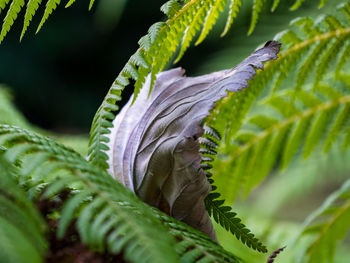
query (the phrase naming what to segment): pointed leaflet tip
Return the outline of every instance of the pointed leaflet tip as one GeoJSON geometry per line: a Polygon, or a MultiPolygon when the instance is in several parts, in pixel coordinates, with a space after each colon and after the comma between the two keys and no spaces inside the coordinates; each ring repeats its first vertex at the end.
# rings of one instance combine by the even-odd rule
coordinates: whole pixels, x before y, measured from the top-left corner
{"type": "Polygon", "coordinates": [[[76,0],[70,0],[65,6],[65,8],[67,8],[72,5],[75,1],[76,0]]]}
{"type": "Polygon", "coordinates": [[[91,0],[89,4],[89,12],[92,8],[94,3],[94,0],[91,0]]]}

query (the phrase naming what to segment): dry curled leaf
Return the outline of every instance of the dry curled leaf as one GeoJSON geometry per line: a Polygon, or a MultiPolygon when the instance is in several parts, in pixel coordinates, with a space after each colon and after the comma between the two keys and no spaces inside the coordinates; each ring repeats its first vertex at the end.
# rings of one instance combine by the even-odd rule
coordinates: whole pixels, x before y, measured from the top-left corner
{"type": "Polygon", "coordinates": [[[276,58],[281,44],[275,41],[269,41],[233,69],[225,70],[197,77],[185,77],[183,69],[177,68],[158,74],[152,91],[149,97],[150,85],[150,78],[148,77],[140,93],[132,105],[133,96],[115,118],[109,137],[109,173],[133,191],[145,202],[160,209],[176,219],[180,220],[205,233],[216,241],[216,236],[208,214],[204,205],[204,199],[212,189],[200,165],[201,159],[199,138],[203,135],[202,121],[214,107],[216,102],[227,95],[227,91],[236,92],[248,86],[247,80],[251,80],[256,73],[255,69],[263,69],[263,62],[276,58]]]}

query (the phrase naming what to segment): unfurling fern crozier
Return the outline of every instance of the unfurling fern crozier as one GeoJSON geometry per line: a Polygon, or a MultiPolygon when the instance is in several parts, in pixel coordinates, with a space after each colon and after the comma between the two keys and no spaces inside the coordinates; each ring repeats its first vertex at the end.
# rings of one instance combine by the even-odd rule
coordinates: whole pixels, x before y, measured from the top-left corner
{"type": "Polygon", "coordinates": [[[233,69],[225,70],[197,77],[185,77],[183,69],[177,68],[158,74],[152,91],[149,96],[151,81],[149,76],[146,81],[138,96],[133,103],[133,96],[113,121],[113,127],[109,136],[109,173],[133,191],[145,202],[205,233],[216,241],[216,236],[209,216],[205,208],[204,201],[211,189],[210,185],[201,166],[201,158],[199,138],[203,135],[203,120],[207,117],[217,101],[226,96],[228,91],[237,92],[248,86],[248,82],[256,73],[256,69],[263,69],[263,62],[276,59],[281,45],[275,41],[268,41],[263,48],[257,50],[233,69]]]}

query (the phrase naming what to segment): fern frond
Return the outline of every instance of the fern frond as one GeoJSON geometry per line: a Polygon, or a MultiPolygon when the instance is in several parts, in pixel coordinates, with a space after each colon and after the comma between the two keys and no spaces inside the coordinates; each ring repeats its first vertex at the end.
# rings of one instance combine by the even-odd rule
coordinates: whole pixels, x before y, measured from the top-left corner
{"type": "MultiPolygon", "coordinates": [[[[222,186],[226,187],[225,193],[225,197],[232,201],[242,185],[245,185],[245,192],[247,193],[259,182],[264,178],[276,163],[280,154],[282,154],[281,167],[286,167],[298,150],[303,146],[304,157],[308,157],[322,141],[326,140],[327,144],[324,144],[324,148],[328,150],[335,140],[334,135],[334,130],[337,129],[337,134],[340,139],[342,131],[346,130],[347,125],[339,126],[339,123],[343,124],[347,124],[349,120],[349,114],[345,117],[342,109],[350,106],[350,98],[347,94],[333,100],[320,101],[315,107],[307,107],[291,112],[281,120],[276,119],[271,122],[271,126],[260,127],[261,131],[252,136],[248,137],[246,141],[241,141],[231,148],[232,156],[224,161],[220,161],[220,167],[226,167],[224,169],[233,169],[230,178],[225,178],[225,182],[222,186]],[[331,139],[324,138],[325,134],[332,131],[333,135],[329,135],[331,139]]],[[[274,104],[281,112],[285,113],[285,104],[274,104]]],[[[214,162],[215,171],[220,172],[219,167],[214,162]]],[[[298,99],[296,103],[301,103],[298,99]]],[[[290,96],[293,96],[293,91],[290,96]]],[[[266,102],[271,99],[270,97],[266,102]]]]}
{"type": "Polygon", "coordinates": [[[304,0],[296,0],[292,7],[290,9],[294,11],[295,10],[299,8],[303,3],[304,2],[306,1],[304,0]]]}
{"type": "MultiPolygon", "coordinates": [[[[1,0],[0,3],[0,13],[7,5],[11,1],[10,9],[8,10],[1,29],[0,38],[0,44],[7,34],[17,18],[18,14],[24,6],[25,2],[24,0],[1,0]]],[[[42,0],[29,0],[27,3],[26,13],[25,14],[23,26],[20,38],[21,41],[27,29],[30,24],[33,17],[37,11],[39,6],[42,2],[42,0]]],[[[57,7],[60,4],[61,0],[48,0],[42,19],[37,29],[36,33],[38,33],[48,18],[57,7]]],[[[71,0],[65,5],[68,7],[73,4],[75,0],[71,0]]],[[[89,4],[89,9],[90,11],[94,2],[95,1],[91,0],[89,4]]]]}
{"type": "Polygon", "coordinates": [[[224,11],[224,8],[226,4],[226,1],[216,1],[207,14],[204,23],[202,30],[202,31],[195,44],[196,45],[200,44],[205,39],[209,32],[211,30],[219,16],[220,13],[224,11]]]}
{"type": "Polygon", "coordinates": [[[9,163],[4,160],[3,153],[0,153],[0,238],[0,254],[2,262],[25,262],[31,263],[42,262],[42,261],[47,249],[47,245],[45,239],[46,226],[44,221],[37,212],[32,203],[28,200],[25,192],[17,185],[16,180],[19,175],[17,170],[9,163]]]}
{"type": "Polygon", "coordinates": [[[230,0],[229,12],[228,17],[224,30],[221,35],[221,36],[225,36],[229,30],[234,20],[237,16],[239,11],[242,4],[242,0],[230,0]]]}
{"type": "MultiPolygon", "coordinates": [[[[241,219],[238,218],[236,213],[232,211],[232,208],[224,205],[225,201],[219,199],[221,194],[216,191],[217,187],[214,185],[214,181],[211,173],[207,171],[206,173],[208,180],[212,187],[212,189],[208,196],[204,200],[206,208],[210,216],[213,216],[214,220],[224,228],[232,233],[239,240],[244,244],[249,247],[260,252],[266,253],[267,251],[266,247],[257,239],[245,225],[241,223],[241,219]]],[[[206,149],[210,149],[214,146],[217,147],[217,143],[215,139],[219,140],[221,137],[219,133],[212,128],[204,125],[204,131],[205,137],[201,137],[200,139],[207,139],[205,143],[201,142],[201,146],[206,149]],[[210,139],[211,136],[214,139],[210,139]],[[208,140],[210,143],[208,146],[208,140]]],[[[212,162],[213,158],[205,156],[202,156],[201,166],[203,170],[208,170],[213,167],[207,162],[212,162]]]]}
{"type": "Polygon", "coordinates": [[[38,33],[43,25],[46,21],[48,18],[57,7],[60,4],[61,0],[48,0],[44,13],[44,14],[38,27],[36,31],[36,33],[38,33]]]}
{"type": "Polygon", "coordinates": [[[42,1],[43,0],[31,0],[27,3],[27,7],[25,15],[23,28],[21,33],[20,40],[21,41],[33,17],[42,1]]]}
{"type": "Polygon", "coordinates": [[[280,0],[274,0],[274,1],[271,8],[271,12],[274,12],[278,6],[280,2],[280,0]]]}
{"type": "Polygon", "coordinates": [[[313,213],[305,220],[303,228],[302,236],[310,236],[314,238],[307,250],[308,258],[308,262],[312,263],[315,262],[332,262],[334,256],[336,245],[338,241],[344,239],[350,227],[350,182],[348,179],[339,190],[335,192],[324,202],[322,206],[313,213]]]}
{"type": "Polygon", "coordinates": [[[170,0],[161,6],[161,11],[170,18],[174,16],[182,7],[178,0],[170,0]]]}
{"type": "Polygon", "coordinates": [[[107,250],[111,253],[118,253],[123,252],[125,259],[131,262],[178,262],[175,252],[181,257],[181,262],[239,262],[238,258],[226,251],[204,234],[164,214],[158,210],[152,209],[142,202],[132,193],[103,171],[90,164],[76,152],[49,139],[22,129],[5,125],[0,125],[0,144],[4,152],[5,158],[20,167],[19,179],[34,199],[40,195],[44,198],[50,198],[65,189],[73,189],[62,207],[57,234],[59,238],[63,237],[68,226],[77,218],[77,226],[81,239],[93,249],[99,251],[107,250]],[[175,245],[163,229],[164,225],[158,225],[161,221],[177,241],[175,245]]]}
{"type": "Polygon", "coordinates": [[[106,173],[89,164],[86,160],[72,150],[51,140],[27,131],[5,125],[0,125],[0,144],[6,149],[5,157],[13,163],[20,165],[21,181],[25,182],[30,187],[29,191],[35,195],[39,192],[34,189],[39,188],[44,184],[48,194],[53,195],[67,188],[78,190],[79,200],[74,194],[67,200],[73,200],[79,204],[70,202],[71,206],[66,206],[62,212],[62,225],[59,230],[61,234],[77,214],[77,227],[83,241],[96,250],[106,249],[111,253],[119,253],[123,250],[126,260],[133,262],[178,262],[173,246],[173,242],[151,209],[142,202],[132,193],[117,182],[106,173]],[[85,203],[81,203],[81,195],[87,199],[85,203]],[[90,233],[98,233],[91,236],[90,233]]]}
{"type": "Polygon", "coordinates": [[[175,247],[178,254],[181,255],[180,262],[184,262],[188,263],[195,262],[208,262],[237,263],[242,261],[239,258],[230,253],[225,250],[206,235],[199,231],[189,227],[189,226],[182,222],[180,222],[159,212],[159,210],[153,210],[159,217],[162,221],[165,226],[167,226],[170,231],[171,235],[173,235],[178,242],[175,247]]]}
{"type": "MultiPolygon", "coordinates": [[[[225,135],[218,150],[221,154],[214,162],[215,179],[225,198],[228,202],[232,201],[243,187],[246,194],[268,174],[273,167],[285,168],[290,162],[292,158],[298,154],[303,147],[304,158],[308,157],[322,141],[324,150],[328,151],[335,141],[345,139],[343,135],[349,124],[349,119],[346,114],[349,103],[349,95],[338,84],[322,85],[326,75],[335,74],[337,69],[336,65],[347,59],[336,55],[338,51],[348,47],[350,38],[350,25],[343,20],[343,16],[350,4],[340,6],[341,12],[336,16],[323,16],[315,22],[310,19],[299,18],[292,23],[301,31],[286,31],[279,35],[285,47],[278,60],[266,64],[264,72],[259,72],[254,80],[250,82],[250,88],[234,94],[230,94],[223,100],[218,103],[212,114],[207,120],[208,126],[212,126],[221,132],[225,131],[225,135]],[[264,98],[252,109],[267,114],[251,114],[248,119],[247,114],[254,101],[264,89],[264,98]],[[286,81],[290,83],[297,83],[296,89],[282,89],[286,81]],[[304,83],[310,83],[313,89],[306,89],[304,83]]],[[[350,54],[342,52],[348,59],[350,54]]]]}
{"type": "Polygon", "coordinates": [[[251,22],[250,26],[248,30],[248,35],[250,35],[253,31],[258,21],[258,19],[259,15],[262,10],[262,9],[266,2],[266,0],[254,0],[252,15],[251,22]]]}
{"type": "Polygon", "coordinates": [[[249,229],[247,229],[245,225],[241,223],[241,219],[237,217],[235,212],[232,212],[232,208],[228,206],[224,206],[224,200],[218,200],[220,194],[216,192],[211,192],[205,200],[206,208],[210,215],[212,215],[215,221],[227,230],[231,232],[239,240],[244,244],[251,248],[260,252],[266,253],[267,251],[266,247],[254,236],[249,229]]]}
{"type": "Polygon", "coordinates": [[[24,0],[13,0],[11,4],[4,20],[0,34],[0,44],[12,26],[14,22],[17,18],[18,14],[23,6],[24,6],[24,0]]]}
{"type": "Polygon", "coordinates": [[[11,0],[4,0],[0,1],[0,15],[1,13],[1,12],[7,5],[10,1],[11,0]]]}

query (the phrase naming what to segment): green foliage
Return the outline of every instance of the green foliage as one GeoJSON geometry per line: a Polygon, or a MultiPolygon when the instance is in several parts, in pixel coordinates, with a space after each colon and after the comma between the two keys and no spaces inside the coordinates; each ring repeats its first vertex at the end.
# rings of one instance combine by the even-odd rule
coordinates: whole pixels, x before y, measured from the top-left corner
{"type": "Polygon", "coordinates": [[[210,155],[216,155],[215,148],[217,148],[217,140],[219,141],[221,139],[221,135],[214,129],[205,125],[204,129],[205,137],[200,138],[202,147],[201,151],[203,155],[202,158],[202,163],[201,165],[204,170],[206,170],[206,175],[212,187],[210,194],[206,197],[205,202],[206,208],[210,216],[212,216],[216,222],[236,236],[237,239],[242,241],[242,243],[255,250],[266,253],[267,249],[251,232],[245,225],[241,223],[241,219],[236,217],[237,213],[233,212],[231,207],[224,205],[225,201],[220,199],[220,193],[216,191],[217,187],[214,185],[214,181],[212,178],[212,174],[208,171],[213,167],[209,164],[214,160],[210,155]]]}
{"type": "Polygon", "coordinates": [[[12,26],[14,22],[17,18],[18,14],[23,6],[24,6],[24,0],[13,0],[10,6],[3,23],[0,34],[0,44],[12,26]]]}
{"type": "Polygon", "coordinates": [[[314,212],[305,220],[303,229],[302,236],[311,236],[315,239],[307,249],[308,258],[308,262],[312,263],[315,262],[331,262],[334,257],[336,246],[338,241],[344,239],[350,226],[350,182],[349,180],[344,183],[340,189],[335,192],[314,212]]]}
{"type": "Polygon", "coordinates": [[[47,246],[46,241],[44,236],[46,228],[45,223],[33,205],[27,198],[26,194],[17,184],[16,180],[19,176],[18,171],[10,164],[4,160],[3,155],[1,150],[0,157],[0,242],[0,253],[1,261],[4,262],[17,263],[15,262],[32,263],[43,262],[42,258],[46,252],[47,246]]]}
{"type": "Polygon", "coordinates": [[[184,262],[188,263],[193,262],[233,262],[231,263],[242,262],[239,258],[233,255],[225,250],[219,245],[211,240],[208,236],[192,228],[181,222],[177,221],[172,218],[164,215],[158,211],[160,210],[154,210],[159,216],[164,224],[169,228],[171,235],[173,235],[177,241],[175,248],[176,252],[181,255],[180,262],[184,262]]]}
{"type": "MultiPolygon", "coordinates": [[[[267,253],[267,248],[253,235],[249,229],[247,229],[245,225],[241,223],[241,219],[238,218],[236,213],[232,211],[232,207],[223,205],[225,200],[219,200],[220,194],[215,192],[211,192],[205,200],[206,207],[210,215],[213,216],[214,220],[218,223],[228,231],[235,235],[237,239],[242,241],[242,243],[247,245],[248,247],[263,253],[267,253]]],[[[213,191],[217,189],[213,188],[213,191]]]]}
{"type": "Polygon", "coordinates": [[[98,251],[107,251],[113,254],[123,252],[125,259],[131,262],[179,262],[175,251],[188,262],[187,258],[195,259],[200,256],[205,261],[214,258],[220,262],[230,259],[230,262],[237,262],[236,257],[227,252],[223,253],[221,248],[207,237],[177,221],[172,219],[158,211],[152,209],[142,202],[132,193],[105,172],[97,168],[89,163],[77,153],[71,149],[44,137],[22,129],[5,125],[0,125],[0,144],[8,161],[19,166],[19,180],[21,185],[24,185],[29,195],[36,200],[46,187],[42,198],[52,198],[57,194],[66,189],[72,189],[69,198],[65,202],[62,208],[58,229],[58,237],[62,238],[73,219],[77,219],[76,225],[83,243],[88,244],[91,249],[98,251]],[[174,251],[174,241],[166,230],[168,226],[179,243],[174,251]],[[192,244],[185,250],[180,249],[187,244],[192,244]],[[185,233],[179,232],[181,228],[185,233]],[[194,245],[198,240],[199,244],[194,245]]]}
{"type": "MultiPolygon", "coordinates": [[[[24,23],[20,38],[21,41],[30,23],[38,8],[42,1],[43,0],[29,0],[28,4],[27,5],[26,11],[24,19],[24,23]]],[[[48,17],[47,15],[46,20],[48,17]]]]}
{"type": "Polygon", "coordinates": [[[48,139],[25,130],[4,125],[0,125],[1,145],[7,149],[5,155],[8,160],[15,164],[21,160],[21,179],[30,187],[28,191],[35,196],[43,183],[49,183],[44,197],[49,197],[67,188],[73,188],[79,191],[68,200],[68,205],[63,208],[59,227],[62,234],[75,214],[78,213],[77,226],[83,242],[89,245],[96,250],[106,249],[112,253],[119,253],[123,249],[126,259],[132,262],[176,262],[176,255],[173,251],[172,246],[173,242],[151,210],[133,194],[104,172],[99,171],[73,150],[48,139]],[[86,202],[80,202],[86,197],[91,197],[86,202]],[[153,229],[158,223],[157,230],[153,229]]]}
{"type": "Polygon", "coordinates": [[[348,12],[349,4],[339,6],[341,12],[334,16],[322,16],[315,22],[309,18],[299,18],[292,22],[298,29],[285,31],[277,36],[285,44],[279,59],[268,63],[265,70],[258,73],[257,77],[250,83],[250,88],[239,93],[231,93],[227,99],[220,102],[207,122],[221,132],[225,131],[223,142],[217,151],[221,153],[214,163],[215,179],[227,201],[231,203],[242,189],[246,196],[251,189],[255,186],[275,167],[286,168],[292,159],[300,153],[306,158],[322,143],[326,153],[335,141],[343,139],[345,148],[348,141],[343,137],[348,129],[349,119],[348,110],[349,106],[348,89],[344,84],[334,82],[327,82],[326,76],[339,75],[341,68],[330,66],[339,64],[347,54],[342,51],[348,49],[350,38],[349,22],[344,19],[348,12]],[[253,103],[263,90],[263,94],[252,108],[253,103]],[[236,123],[230,123],[233,118],[236,123]]]}
{"type": "MultiPolygon", "coordinates": [[[[60,3],[60,0],[48,0],[42,19],[38,27],[36,32],[40,32],[39,31],[45,22],[48,18],[51,13],[53,12],[60,3]]],[[[28,21],[27,23],[29,23],[28,21]]]]}

